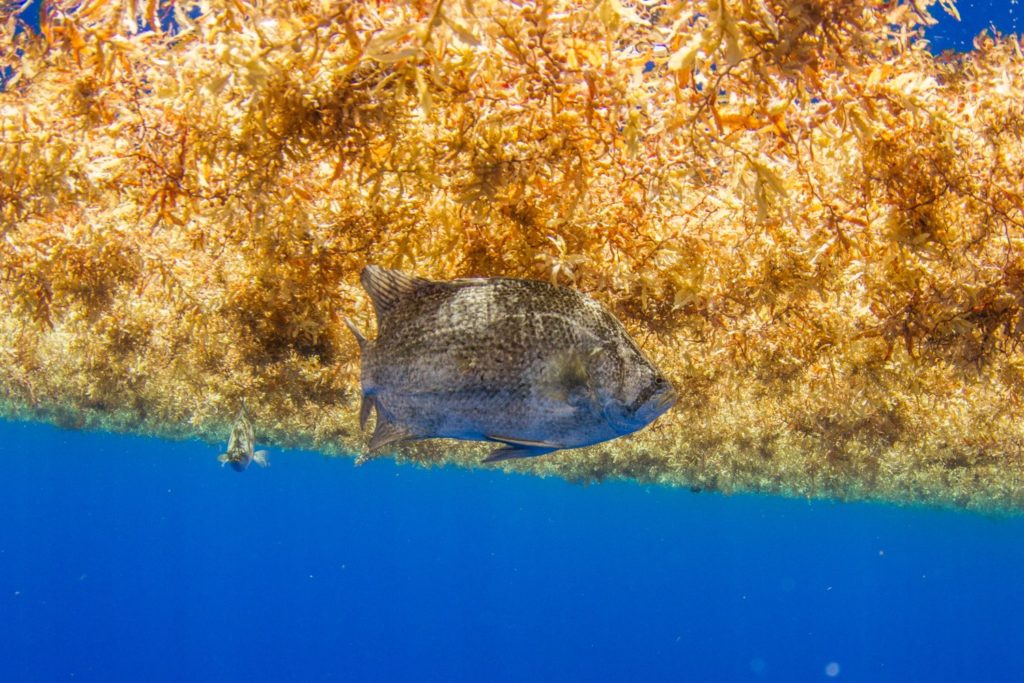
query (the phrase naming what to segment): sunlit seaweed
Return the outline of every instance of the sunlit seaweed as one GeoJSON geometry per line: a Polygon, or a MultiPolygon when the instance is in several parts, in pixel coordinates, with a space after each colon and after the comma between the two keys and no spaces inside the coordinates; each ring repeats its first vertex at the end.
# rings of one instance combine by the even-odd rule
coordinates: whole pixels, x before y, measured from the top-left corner
{"type": "MultiPolygon", "coordinates": [[[[584,482],[619,476],[709,490],[912,501],[995,510],[1024,510],[1024,424],[1021,419],[1024,315],[1024,64],[1018,39],[981,36],[970,54],[933,56],[921,38],[930,3],[862,0],[713,0],[677,3],[612,0],[372,2],[126,1],[44,3],[40,35],[23,29],[20,3],[0,4],[0,302],[0,407],[9,416],[222,442],[244,397],[262,443],[350,454],[361,449],[355,401],[359,357],[340,317],[368,322],[370,307],[357,281],[361,266],[371,262],[435,278],[500,275],[547,279],[587,291],[615,312],[680,389],[679,405],[647,432],[617,442],[507,466],[584,482]]],[[[406,447],[399,456],[423,463],[475,463],[486,446],[436,441],[406,447]]]]}

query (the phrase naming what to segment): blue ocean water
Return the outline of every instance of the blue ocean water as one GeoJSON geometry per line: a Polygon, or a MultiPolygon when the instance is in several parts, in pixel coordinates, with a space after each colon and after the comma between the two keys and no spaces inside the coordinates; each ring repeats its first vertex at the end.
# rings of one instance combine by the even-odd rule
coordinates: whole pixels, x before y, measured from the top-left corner
{"type": "Polygon", "coordinates": [[[1004,35],[1020,34],[1024,28],[1021,24],[1024,7],[1019,0],[955,0],[954,4],[960,16],[960,21],[953,20],[950,15],[942,10],[937,1],[929,10],[939,23],[928,29],[927,36],[934,52],[938,52],[947,49],[966,51],[971,49],[974,37],[981,31],[986,30],[990,33],[997,31],[1004,35]]]}
{"type": "Polygon", "coordinates": [[[453,469],[424,470],[379,459],[357,469],[351,461],[292,451],[273,451],[270,468],[237,474],[217,465],[217,449],[201,444],[65,431],[38,425],[0,423],[0,681],[222,680],[615,681],[823,680],[831,676],[854,681],[1018,681],[1022,679],[1024,520],[926,509],[705,494],[622,482],[583,487],[557,480],[453,469]]]}
{"type": "MultiPolygon", "coordinates": [[[[447,468],[424,470],[383,459],[355,469],[351,461],[302,452],[271,450],[272,467],[238,474],[217,465],[218,449],[197,442],[175,443],[0,422],[0,681],[393,681],[747,681],[1024,681],[1024,517],[1001,518],[929,509],[705,494],[619,482],[581,488],[562,481],[447,468]]],[[[964,24],[944,22],[931,33],[935,49],[969,49],[971,36],[991,22],[1006,32],[1017,30],[1016,2],[977,2],[960,4],[964,24]]]]}
{"type": "Polygon", "coordinates": [[[0,681],[220,680],[615,681],[823,680],[831,676],[855,681],[1022,680],[1024,520],[924,509],[705,494],[625,483],[581,487],[558,480],[453,469],[425,470],[381,460],[356,469],[350,461],[291,451],[273,452],[271,468],[237,474],[216,463],[217,449],[202,444],[62,431],[41,425],[0,424],[0,502],[0,681]]]}

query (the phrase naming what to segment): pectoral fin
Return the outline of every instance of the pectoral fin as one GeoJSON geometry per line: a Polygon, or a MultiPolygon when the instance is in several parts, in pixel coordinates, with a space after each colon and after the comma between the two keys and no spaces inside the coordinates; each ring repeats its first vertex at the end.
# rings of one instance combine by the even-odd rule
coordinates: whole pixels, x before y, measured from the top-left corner
{"type": "Polygon", "coordinates": [[[527,440],[498,436],[487,436],[490,440],[502,442],[503,446],[495,450],[481,462],[486,463],[497,462],[510,459],[528,458],[547,454],[561,448],[559,444],[542,441],[527,440]]]}
{"type": "Polygon", "coordinates": [[[553,400],[566,403],[574,408],[580,408],[592,401],[593,397],[592,379],[588,367],[588,361],[593,357],[594,353],[585,353],[574,350],[568,350],[555,355],[547,369],[546,377],[542,381],[541,385],[543,393],[553,400]]]}
{"type": "Polygon", "coordinates": [[[268,452],[264,450],[254,451],[253,457],[253,461],[263,467],[269,466],[269,462],[267,459],[268,452]]]}

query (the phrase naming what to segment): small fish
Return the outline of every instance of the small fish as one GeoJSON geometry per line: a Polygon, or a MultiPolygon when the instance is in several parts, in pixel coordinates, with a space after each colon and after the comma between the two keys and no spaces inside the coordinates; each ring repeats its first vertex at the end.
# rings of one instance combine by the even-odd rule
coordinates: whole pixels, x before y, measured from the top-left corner
{"type": "Polygon", "coordinates": [[[481,278],[433,281],[370,265],[363,269],[361,280],[375,307],[379,336],[368,341],[349,319],[345,321],[361,348],[361,428],[374,410],[377,424],[367,447],[370,453],[403,441],[440,437],[501,443],[483,462],[538,456],[562,449],[582,447],[632,433],[652,422],[676,402],[675,389],[632,341],[619,321],[597,302],[574,290],[537,281],[506,278],[481,278]]]}
{"type": "Polygon", "coordinates": [[[242,472],[254,461],[261,466],[265,467],[269,465],[266,458],[267,452],[263,450],[254,451],[255,440],[253,427],[249,417],[244,402],[232,428],[228,443],[227,451],[219,456],[218,460],[222,465],[229,464],[235,471],[242,472]]]}

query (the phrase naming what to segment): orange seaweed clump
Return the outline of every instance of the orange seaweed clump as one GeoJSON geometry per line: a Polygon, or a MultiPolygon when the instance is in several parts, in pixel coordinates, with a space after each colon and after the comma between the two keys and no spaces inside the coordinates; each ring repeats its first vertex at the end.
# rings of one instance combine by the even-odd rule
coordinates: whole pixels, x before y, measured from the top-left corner
{"type": "MultiPolygon", "coordinates": [[[[971,54],[934,57],[922,37],[933,3],[862,0],[709,0],[702,2],[445,0],[356,3],[231,0],[45,2],[38,34],[24,28],[20,4],[0,8],[0,306],[0,404],[5,414],[66,424],[220,440],[244,397],[263,443],[357,452],[357,352],[340,316],[366,321],[370,309],[357,280],[362,265],[372,262],[436,278],[501,275],[547,279],[587,291],[615,312],[680,389],[679,406],[637,437],[507,467],[587,481],[619,476],[713,490],[925,502],[993,510],[1024,509],[1022,387],[1024,184],[1024,68],[1017,38],[981,36],[971,54]]],[[[435,441],[408,447],[399,455],[421,462],[475,462],[478,447],[435,441]]]]}

